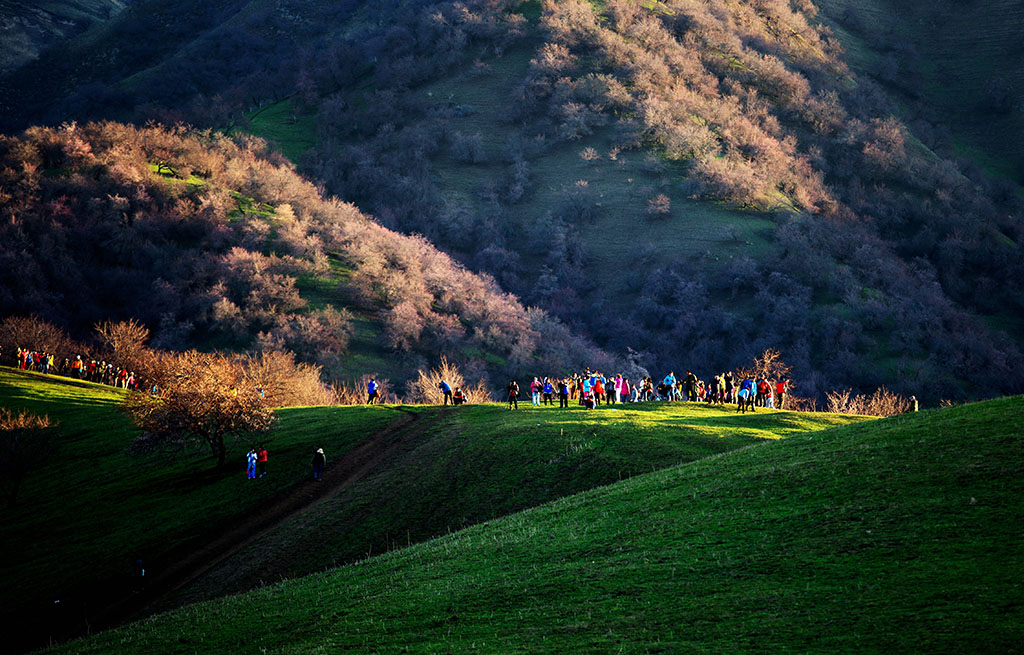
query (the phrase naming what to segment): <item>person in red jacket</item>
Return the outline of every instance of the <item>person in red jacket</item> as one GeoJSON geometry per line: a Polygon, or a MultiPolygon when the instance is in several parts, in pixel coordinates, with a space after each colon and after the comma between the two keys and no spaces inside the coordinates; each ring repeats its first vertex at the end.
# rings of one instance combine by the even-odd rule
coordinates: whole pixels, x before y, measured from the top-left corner
{"type": "Polygon", "coordinates": [[[257,456],[258,476],[261,478],[267,474],[267,466],[268,454],[265,445],[261,444],[258,449],[257,456]]]}
{"type": "Polygon", "coordinates": [[[784,402],[788,389],[789,379],[781,379],[776,382],[776,409],[780,410],[784,409],[784,402]]]}

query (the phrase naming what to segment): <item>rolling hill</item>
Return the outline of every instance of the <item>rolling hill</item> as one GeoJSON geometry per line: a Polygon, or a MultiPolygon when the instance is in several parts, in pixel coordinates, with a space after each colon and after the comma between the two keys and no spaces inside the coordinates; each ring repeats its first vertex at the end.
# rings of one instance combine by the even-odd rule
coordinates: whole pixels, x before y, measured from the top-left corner
{"type": "Polygon", "coordinates": [[[243,640],[268,653],[364,648],[378,652],[444,652],[471,650],[494,652],[800,651],[1003,652],[1017,648],[1021,639],[1021,511],[1022,454],[1020,397],[859,424],[762,443],[625,480],[355,564],[237,596],[191,606],[58,648],[50,652],[95,653],[126,649],[158,653],[194,650],[228,652],[243,640]]]}
{"type": "Polygon", "coordinates": [[[358,560],[635,475],[737,449],[768,439],[790,437],[863,419],[847,416],[770,411],[737,417],[733,411],[686,405],[641,404],[593,411],[524,408],[512,413],[495,404],[460,408],[381,406],[285,408],[277,411],[278,426],[264,439],[271,454],[267,478],[247,482],[242,461],[247,443],[235,445],[230,453],[238,465],[226,473],[216,470],[207,452],[174,451],[147,455],[130,449],[137,431],[116,407],[123,393],[100,385],[4,369],[0,369],[0,407],[46,414],[61,423],[61,440],[45,468],[31,472],[13,509],[6,509],[0,551],[9,562],[2,613],[7,622],[23,626],[9,641],[20,648],[39,645],[200,598],[213,598],[358,560]],[[307,480],[310,452],[318,446],[328,453],[328,470],[322,485],[307,480]],[[151,581],[143,590],[132,587],[132,561],[143,558],[151,581]]]}

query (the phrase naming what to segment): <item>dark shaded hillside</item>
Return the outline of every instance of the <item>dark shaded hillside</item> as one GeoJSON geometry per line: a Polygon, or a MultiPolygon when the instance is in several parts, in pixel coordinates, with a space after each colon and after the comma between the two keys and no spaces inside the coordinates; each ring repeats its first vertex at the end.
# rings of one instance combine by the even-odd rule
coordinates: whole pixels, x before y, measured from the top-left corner
{"type": "Polygon", "coordinates": [[[1022,390],[1024,324],[1021,201],[1015,186],[988,178],[914,121],[900,122],[900,94],[849,68],[840,41],[820,23],[812,2],[562,2],[398,0],[376,4],[252,1],[172,11],[159,2],[140,2],[111,25],[77,40],[65,61],[54,61],[54,85],[36,85],[39,69],[11,82],[20,102],[10,124],[91,116],[173,120],[253,130],[300,152],[300,169],[392,230],[420,234],[469,268],[493,275],[503,290],[562,319],[573,331],[618,354],[634,348],[649,369],[689,366],[704,372],[735,367],[768,345],[782,348],[809,396],[846,384],[867,389],[883,384],[933,399],[1022,390]],[[145,37],[146,47],[106,55],[119,40],[145,37]],[[268,109],[247,119],[241,112],[258,105],[268,109]]]}
{"type": "Polygon", "coordinates": [[[0,0],[0,76],[7,74],[28,62],[35,60],[46,50],[101,22],[108,20],[129,5],[132,0],[60,0],[44,2],[21,2],[13,0],[0,0]]]}
{"type": "Polygon", "coordinates": [[[820,18],[830,24],[846,50],[845,60],[855,70],[878,80],[903,101],[899,113],[927,146],[946,157],[953,155],[974,160],[986,169],[1024,186],[1024,79],[1024,43],[1021,39],[1021,27],[1024,23],[1024,6],[1013,0],[1000,0],[986,3],[932,2],[924,0],[887,1],[867,3],[844,0],[819,0],[820,18]]]}
{"type": "Polygon", "coordinates": [[[471,367],[468,373],[522,374],[525,366],[540,363],[554,370],[610,360],[539,310],[528,310],[486,278],[470,273],[420,238],[398,235],[365,218],[354,206],[326,197],[257,139],[155,127],[140,129],[113,122],[55,129],[33,128],[18,138],[0,138],[0,210],[7,219],[0,226],[0,315],[35,313],[85,336],[96,321],[135,317],[153,329],[157,346],[176,348],[194,345],[293,351],[301,359],[322,364],[330,376],[356,377],[374,371],[348,365],[351,341],[385,356],[405,375],[442,352],[471,367]]]}

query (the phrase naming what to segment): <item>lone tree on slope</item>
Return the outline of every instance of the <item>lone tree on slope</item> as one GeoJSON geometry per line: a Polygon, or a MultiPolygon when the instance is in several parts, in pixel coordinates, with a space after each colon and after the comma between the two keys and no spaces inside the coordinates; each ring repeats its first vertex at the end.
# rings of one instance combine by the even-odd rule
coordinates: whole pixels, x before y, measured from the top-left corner
{"type": "Polygon", "coordinates": [[[205,443],[216,457],[219,468],[225,464],[227,439],[269,430],[275,416],[265,402],[255,380],[246,375],[243,367],[222,355],[189,351],[171,359],[161,377],[159,394],[133,393],[125,400],[125,408],[143,432],[141,439],[146,445],[182,445],[191,442],[205,443]]]}

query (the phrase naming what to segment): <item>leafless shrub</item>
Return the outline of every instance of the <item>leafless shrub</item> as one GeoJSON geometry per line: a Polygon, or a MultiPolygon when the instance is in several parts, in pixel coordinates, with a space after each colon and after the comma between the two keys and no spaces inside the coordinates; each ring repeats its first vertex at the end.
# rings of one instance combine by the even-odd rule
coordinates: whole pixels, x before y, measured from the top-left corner
{"type": "Polygon", "coordinates": [[[429,371],[418,370],[418,378],[410,384],[411,393],[410,400],[415,403],[428,404],[440,404],[443,400],[443,395],[439,387],[440,381],[446,381],[454,389],[461,388],[465,394],[468,403],[477,403],[494,402],[485,382],[481,379],[473,386],[467,386],[460,371],[456,365],[448,361],[446,357],[442,356],[438,367],[429,371]]]}
{"type": "Polygon", "coordinates": [[[866,415],[887,417],[904,413],[909,410],[911,403],[909,399],[890,391],[883,386],[869,395],[856,394],[849,389],[826,392],[826,411],[833,413],[866,415]]]}
{"type": "Polygon", "coordinates": [[[366,404],[368,399],[367,383],[373,378],[377,384],[377,391],[381,403],[400,404],[404,400],[391,390],[391,385],[389,379],[382,379],[370,374],[364,374],[359,379],[352,381],[335,382],[332,386],[339,405],[359,405],[366,404]]]}

